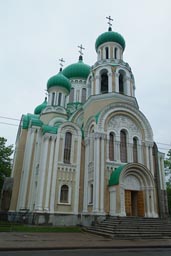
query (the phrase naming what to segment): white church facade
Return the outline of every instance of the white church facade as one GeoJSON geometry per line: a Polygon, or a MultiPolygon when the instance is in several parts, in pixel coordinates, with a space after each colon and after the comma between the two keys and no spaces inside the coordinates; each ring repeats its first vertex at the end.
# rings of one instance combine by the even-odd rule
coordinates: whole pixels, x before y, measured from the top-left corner
{"type": "Polygon", "coordinates": [[[125,40],[119,33],[113,32],[110,26],[108,31],[101,34],[97,39],[95,45],[97,56],[97,60],[91,67],[83,62],[82,51],[78,62],[68,66],[49,79],[47,83],[48,96],[42,104],[35,108],[34,114],[23,114],[17,137],[14,164],[12,173],[13,183],[13,188],[9,214],[15,218],[26,211],[31,223],[51,223],[55,225],[88,224],[99,216],[134,216],[159,218],[167,215],[167,202],[163,162],[164,154],[159,152],[153,138],[153,133],[148,120],[140,110],[135,95],[135,83],[132,71],[128,63],[124,62],[123,57],[125,46],[125,40]]]}

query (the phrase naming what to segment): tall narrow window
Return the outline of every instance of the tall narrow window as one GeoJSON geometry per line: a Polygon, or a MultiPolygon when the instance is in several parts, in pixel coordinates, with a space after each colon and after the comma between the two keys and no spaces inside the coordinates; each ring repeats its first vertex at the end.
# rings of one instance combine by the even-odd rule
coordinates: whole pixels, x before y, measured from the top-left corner
{"type": "Polygon", "coordinates": [[[90,202],[88,203],[92,204],[93,202],[93,184],[91,184],[90,187],[90,201],[89,199],[90,202]]]}
{"type": "Polygon", "coordinates": [[[60,106],[61,105],[62,93],[59,93],[58,98],[58,105],[60,106]]]}
{"type": "Polygon", "coordinates": [[[69,132],[67,132],[65,138],[64,153],[64,163],[70,163],[71,151],[72,134],[69,132]]]}
{"type": "Polygon", "coordinates": [[[120,73],[119,78],[119,92],[120,94],[124,94],[124,81],[123,74],[120,73]]]}
{"type": "Polygon", "coordinates": [[[114,134],[112,133],[110,133],[109,138],[109,159],[110,161],[114,161],[114,134]]]}
{"type": "Polygon", "coordinates": [[[107,93],[108,91],[108,76],[106,70],[105,72],[101,74],[101,93],[107,93]]]}
{"type": "Polygon", "coordinates": [[[83,104],[86,100],[86,88],[83,88],[82,91],[82,99],[81,101],[83,104]]]}
{"type": "Polygon", "coordinates": [[[69,189],[67,185],[63,185],[61,186],[60,197],[60,203],[68,203],[69,202],[68,198],[69,194],[69,189]]]}
{"type": "Polygon", "coordinates": [[[52,103],[51,103],[53,107],[55,104],[55,92],[53,92],[52,95],[52,103]]]}
{"type": "Polygon", "coordinates": [[[70,94],[69,97],[69,101],[71,104],[74,100],[74,88],[71,88],[70,94]]]}
{"type": "Polygon", "coordinates": [[[106,60],[107,59],[109,59],[109,50],[107,46],[105,49],[106,60]]]}
{"type": "Polygon", "coordinates": [[[116,47],[114,50],[114,58],[117,59],[117,55],[118,49],[116,47]]]}
{"type": "Polygon", "coordinates": [[[137,164],[138,160],[138,142],[137,144],[138,141],[136,137],[134,137],[133,140],[133,162],[136,162],[137,164]]]}
{"type": "Polygon", "coordinates": [[[127,144],[126,133],[123,129],[120,133],[120,158],[121,162],[122,162],[126,163],[127,161],[127,144]]]}

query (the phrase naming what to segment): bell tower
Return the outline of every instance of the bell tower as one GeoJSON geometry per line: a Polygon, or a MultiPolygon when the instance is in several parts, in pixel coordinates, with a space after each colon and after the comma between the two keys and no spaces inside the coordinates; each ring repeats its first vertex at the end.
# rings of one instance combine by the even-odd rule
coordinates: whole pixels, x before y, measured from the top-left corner
{"type": "Polygon", "coordinates": [[[108,31],[100,35],[97,39],[95,44],[95,48],[97,53],[97,61],[94,65],[92,71],[93,77],[91,86],[92,88],[91,92],[93,96],[94,95],[112,93],[116,93],[127,96],[135,97],[135,87],[134,78],[130,67],[128,63],[124,62],[123,58],[123,54],[125,47],[125,41],[123,37],[119,33],[112,31],[112,26],[111,22],[113,20],[110,16],[106,18],[110,21],[108,22],[109,26],[108,31]]]}

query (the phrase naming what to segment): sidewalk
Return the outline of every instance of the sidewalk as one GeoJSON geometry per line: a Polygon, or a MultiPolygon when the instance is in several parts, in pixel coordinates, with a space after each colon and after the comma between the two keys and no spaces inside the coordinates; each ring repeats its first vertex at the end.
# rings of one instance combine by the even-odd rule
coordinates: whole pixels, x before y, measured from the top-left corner
{"type": "Polygon", "coordinates": [[[0,251],[7,250],[24,250],[61,249],[92,248],[126,248],[155,247],[171,247],[171,239],[166,239],[158,240],[160,239],[152,240],[154,239],[148,240],[116,240],[84,232],[78,233],[32,233],[10,232],[0,232],[0,251]]]}

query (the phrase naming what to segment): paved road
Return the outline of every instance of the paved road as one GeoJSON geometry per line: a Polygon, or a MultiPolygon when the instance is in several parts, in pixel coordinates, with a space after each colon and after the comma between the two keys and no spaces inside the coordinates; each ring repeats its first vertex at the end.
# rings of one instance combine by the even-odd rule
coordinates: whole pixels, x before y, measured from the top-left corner
{"type": "Polygon", "coordinates": [[[121,250],[115,249],[85,249],[67,250],[63,250],[35,251],[25,251],[11,252],[13,251],[0,252],[0,256],[49,256],[98,256],[146,256],[170,256],[171,254],[171,248],[157,248],[155,249],[119,249],[121,250]]]}

